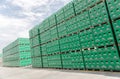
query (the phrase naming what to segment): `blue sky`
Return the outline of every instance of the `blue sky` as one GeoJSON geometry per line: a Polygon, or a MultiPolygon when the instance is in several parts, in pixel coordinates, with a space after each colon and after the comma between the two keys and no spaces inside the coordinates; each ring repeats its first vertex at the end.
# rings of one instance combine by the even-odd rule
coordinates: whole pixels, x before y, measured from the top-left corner
{"type": "Polygon", "coordinates": [[[55,12],[66,4],[72,0],[0,0],[0,53],[2,52],[2,48],[4,47],[19,37],[29,37],[29,35],[28,31],[36,25],[43,21],[46,17],[50,16],[51,14],[55,12]]]}

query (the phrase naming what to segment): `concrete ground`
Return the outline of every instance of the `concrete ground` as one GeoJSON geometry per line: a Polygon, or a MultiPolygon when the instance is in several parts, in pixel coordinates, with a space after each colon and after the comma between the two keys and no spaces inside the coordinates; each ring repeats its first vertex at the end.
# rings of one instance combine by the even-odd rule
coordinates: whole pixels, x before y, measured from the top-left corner
{"type": "Polygon", "coordinates": [[[85,71],[77,71],[67,70],[63,70],[47,69],[40,69],[24,68],[16,68],[4,67],[0,67],[0,79],[120,79],[120,72],[101,72],[85,71]]]}

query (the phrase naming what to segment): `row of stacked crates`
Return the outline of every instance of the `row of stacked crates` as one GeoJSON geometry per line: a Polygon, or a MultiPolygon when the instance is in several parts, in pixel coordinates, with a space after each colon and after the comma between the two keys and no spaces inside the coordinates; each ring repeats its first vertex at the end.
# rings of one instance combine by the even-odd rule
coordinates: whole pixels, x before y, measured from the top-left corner
{"type": "Polygon", "coordinates": [[[21,67],[31,65],[31,58],[30,47],[30,43],[28,38],[19,38],[7,46],[3,49],[3,66],[16,67],[21,67]]]}
{"type": "Polygon", "coordinates": [[[120,70],[120,58],[119,60],[120,54],[120,43],[119,45],[120,39],[120,7],[119,9],[120,1],[118,0],[75,0],[69,3],[54,14],[49,17],[30,31],[31,49],[36,49],[36,50],[32,52],[33,58],[33,67],[50,68],[79,69],[88,69],[109,70],[120,70]],[[36,60],[37,57],[40,61],[36,66],[34,60],[35,58],[36,60]],[[34,45],[32,44],[35,43],[34,45]]]}

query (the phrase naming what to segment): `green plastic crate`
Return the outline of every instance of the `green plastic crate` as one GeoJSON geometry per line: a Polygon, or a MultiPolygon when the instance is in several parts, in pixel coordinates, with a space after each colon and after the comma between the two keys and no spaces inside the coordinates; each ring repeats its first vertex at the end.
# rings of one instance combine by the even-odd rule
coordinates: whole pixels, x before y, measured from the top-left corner
{"type": "Polygon", "coordinates": [[[118,0],[106,0],[107,4],[109,10],[110,16],[112,19],[116,19],[116,18],[120,17],[120,6],[119,8],[120,4],[120,1],[118,0]]]}
{"type": "MultiPolygon", "coordinates": [[[[114,29],[117,40],[118,44],[120,44],[120,19],[117,20],[112,22],[114,29]]],[[[120,46],[119,47],[120,49],[120,46]]]]}
{"type": "Polygon", "coordinates": [[[106,24],[96,26],[93,30],[95,39],[95,45],[98,46],[103,46],[110,45],[114,44],[114,38],[112,32],[110,23],[106,23],[106,24]]]}
{"type": "Polygon", "coordinates": [[[79,30],[83,30],[90,27],[91,25],[90,18],[89,17],[89,13],[90,12],[86,11],[82,13],[81,14],[76,16],[76,22],[74,23],[76,23],[79,30]]]}
{"type": "Polygon", "coordinates": [[[49,18],[50,27],[51,27],[56,25],[56,19],[55,15],[51,15],[49,18]]]}
{"type": "MultiPolygon", "coordinates": [[[[86,0],[87,5],[86,3],[87,7],[90,7],[97,4],[98,3],[102,1],[99,0],[86,0]]],[[[103,0],[102,2],[104,2],[103,0]]]]}
{"type": "Polygon", "coordinates": [[[79,33],[79,36],[82,49],[83,48],[90,48],[95,46],[94,37],[93,33],[93,29],[88,29],[90,30],[84,30],[84,31],[79,33]],[[89,39],[88,40],[88,38],[89,38],[89,39]]]}
{"type": "Polygon", "coordinates": [[[67,35],[67,29],[65,23],[61,23],[63,24],[57,25],[58,33],[59,37],[66,35],[67,35]]]}
{"type": "Polygon", "coordinates": [[[65,7],[64,5],[64,9],[63,7],[64,11],[65,19],[69,19],[70,17],[75,16],[74,5],[73,7],[73,2],[68,3],[65,7]]]}
{"type": "Polygon", "coordinates": [[[60,54],[58,54],[54,55],[48,56],[49,67],[52,68],[62,68],[61,61],[60,54]]]}
{"type": "Polygon", "coordinates": [[[78,31],[79,29],[79,27],[78,27],[76,19],[78,17],[73,17],[75,18],[72,18],[66,22],[67,34],[73,34],[73,33],[78,31]]]}
{"type": "Polygon", "coordinates": [[[86,69],[92,69],[107,70],[114,70],[115,66],[116,65],[110,64],[107,63],[113,61],[111,62],[116,62],[114,61],[119,59],[119,58],[117,50],[115,46],[113,47],[101,48],[89,50],[84,50],[83,53],[85,61],[86,69]]]}
{"type": "Polygon", "coordinates": [[[35,67],[42,68],[42,62],[41,57],[34,57],[36,58],[32,58],[32,67],[34,67],[37,68],[35,67]]]}
{"type": "Polygon", "coordinates": [[[48,65],[48,56],[42,56],[43,63],[43,67],[46,68],[50,67],[48,65]]]}
{"type": "Polygon", "coordinates": [[[74,5],[76,14],[81,12],[88,7],[85,5],[87,5],[86,2],[86,0],[73,0],[74,5]]]}
{"type": "Polygon", "coordinates": [[[58,28],[54,27],[50,29],[50,35],[51,39],[53,39],[58,38],[57,29],[58,28]]]}
{"type": "Polygon", "coordinates": [[[58,11],[57,11],[55,15],[56,15],[56,18],[57,24],[65,20],[64,9],[63,8],[61,9],[58,11]]]}
{"type": "Polygon", "coordinates": [[[89,10],[90,18],[92,26],[94,26],[102,23],[105,22],[109,21],[107,12],[105,4],[105,2],[103,2],[93,7],[89,10]]]}

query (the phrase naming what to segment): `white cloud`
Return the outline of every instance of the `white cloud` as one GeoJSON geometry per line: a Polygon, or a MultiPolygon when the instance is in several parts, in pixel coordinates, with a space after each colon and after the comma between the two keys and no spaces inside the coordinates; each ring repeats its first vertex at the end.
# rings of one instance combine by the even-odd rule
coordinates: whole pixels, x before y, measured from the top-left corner
{"type": "Polygon", "coordinates": [[[5,28],[7,29],[9,27],[19,29],[17,28],[23,27],[28,25],[29,23],[28,24],[28,19],[22,19],[14,18],[6,16],[0,14],[0,27],[1,25],[0,29],[5,28]],[[19,27],[19,26],[20,26],[21,27],[19,27]]]}
{"type": "Polygon", "coordinates": [[[12,0],[12,4],[22,7],[23,10],[30,10],[32,7],[40,5],[45,4],[44,2],[47,0],[31,0],[33,1],[29,0],[12,0]]]}
{"type": "MultiPolygon", "coordinates": [[[[12,4],[19,6],[23,8],[23,10],[31,10],[33,7],[38,6],[45,5],[46,7],[52,4],[54,4],[54,2],[60,1],[58,2],[62,1],[65,1],[65,3],[71,1],[69,0],[11,0],[12,2],[12,4]]],[[[55,5],[55,7],[56,7],[56,6],[55,5]]]]}
{"type": "Polygon", "coordinates": [[[61,6],[62,8],[62,6],[63,5],[71,1],[69,0],[9,0],[12,4],[18,6],[22,8],[22,11],[19,13],[22,13],[27,16],[31,17],[36,16],[40,17],[42,14],[43,13],[49,13],[51,11],[50,8],[53,4],[54,7],[56,7],[60,8],[60,6],[61,5],[61,6]],[[42,11],[37,13],[38,12],[35,12],[31,11],[35,9],[33,8],[38,8],[36,9],[40,8],[38,9],[42,11]],[[60,3],[61,2],[65,3],[63,4],[56,5],[56,3],[60,3]]]}
{"type": "Polygon", "coordinates": [[[27,30],[25,30],[17,34],[20,36],[18,37],[24,37],[29,38],[29,34],[27,30]]]}
{"type": "Polygon", "coordinates": [[[7,7],[4,5],[0,5],[0,9],[5,9],[7,7]]]}

